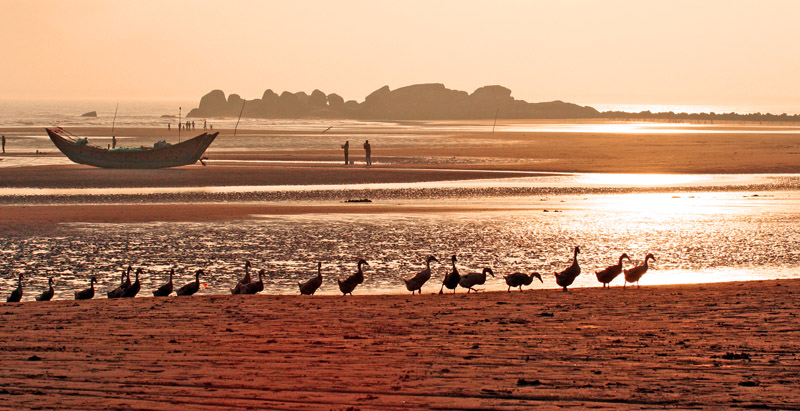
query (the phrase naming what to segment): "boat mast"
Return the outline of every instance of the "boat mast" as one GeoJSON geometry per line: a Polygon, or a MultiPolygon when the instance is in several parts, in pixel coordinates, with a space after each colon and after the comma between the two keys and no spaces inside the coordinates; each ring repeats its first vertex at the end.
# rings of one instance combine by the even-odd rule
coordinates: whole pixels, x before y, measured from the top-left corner
{"type": "Polygon", "coordinates": [[[114,134],[115,124],[115,120],[116,118],[119,105],[119,103],[117,103],[115,110],[114,116],[112,122],[112,131],[111,129],[112,135],[114,134]]]}
{"type": "Polygon", "coordinates": [[[246,101],[247,100],[243,100],[243,102],[238,119],[237,118],[237,123],[236,123],[233,136],[234,136],[235,138],[238,127],[243,111],[246,101]]]}

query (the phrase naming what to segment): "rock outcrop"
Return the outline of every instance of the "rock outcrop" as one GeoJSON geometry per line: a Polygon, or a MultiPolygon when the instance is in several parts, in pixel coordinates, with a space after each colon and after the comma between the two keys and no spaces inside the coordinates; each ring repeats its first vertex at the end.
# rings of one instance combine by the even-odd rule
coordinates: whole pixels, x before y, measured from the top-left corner
{"type": "Polygon", "coordinates": [[[81,115],[81,117],[97,118],[97,114],[96,111],[90,111],[92,112],[88,112],[81,115]]]}
{"type": "Polygon", "coordinates": [[[384,120],[428,120],[473,119],[510,118],[526,119],[545,118],[561,119],[566,118],[590,118],[599,116],[598,111],[590,107],[557,101],[541,103],[530,103],[512,98],[510,89],[497,85],[480,87],[471,94],[464,91],[452,90],[438,83],[412,85],[392,90],[386,85],[371,93],[360,103],[353,100],[346,101],[337,94],[327,94],[317,89],[309,95],[304,92],[293,93],[285,91],[279,95],[271,90],[266,90],[260,99],[244,101],[235,93],[226,98],[222,90],[214,90],[202,97],[199,106],[189,112],[188,117],[237,117],[244,102],[243,116],[250,118],[342,118],[384,120]]]}

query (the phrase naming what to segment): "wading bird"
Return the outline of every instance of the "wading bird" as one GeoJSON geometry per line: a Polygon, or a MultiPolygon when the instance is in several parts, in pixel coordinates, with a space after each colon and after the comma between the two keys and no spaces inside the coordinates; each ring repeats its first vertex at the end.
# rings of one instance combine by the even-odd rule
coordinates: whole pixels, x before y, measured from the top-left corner
{"type": "Polygon", "coordinates": [[[577,245],[574,249],[574,253],[573,262],[568,268],[559,273],[555,273],[556,281],[559,286],[563,287],[563,291],[568,291],[567,288],[569,286],[573,283],[577,276],[579,276],[581,272],[581,269],[578,263],[577,256],[580,252],[580,249],[577,245]]]}
{"type": "Polygon", "coordinates": [[[53,279],[51,276],[48,280],[49,286],[48,290],[43,291],[40,295],[36,297],[36,301],[49,301],[54,297],[53,279]]]}
{"type": "Polygon", "coordinates": [[[352,295],[352,292],[355,288],[359,284],[363,283],[364,279],[362,268],[362,265],[370,266],[364,259],[359,259],[357,266],[358,268],[356,273],[351,275],[343,281],[338,279],[337,280],[340,290],[344,295],[348,294],[352,295]]]}
{"type": "Polygon", "coordinates": [[[323,279],[321,272],[321,262],[318,262],[318,271],[317,276],[313,277],[305,282],[303,283],[298,283],[299,288],[301,295],[313,295],[320,286],[322,285],[323,279]]]}
{"type": "Polygon", "coordinates": [[[439,262],[434,256],[429,256],[426,260],[426,268],[416,274],[413,278],[407,279],[403,279],[408,290],[412,292],[412,296],[416,290],[418,292],[421,294],[421,287],[429,280],[431,276],[431,272],[430,263],[433,261],[439,262]]]}
{"type": "Polygon", "coordinates": [[[494,277],[493,270],[492,272],[491,268],[486,267],[479,273],[469,273],[461,277],[459,284],[462,288],[467,288],[469,293],[472,291],[478,292],[473,287],[476,285],[481,285],[485,283],[487,273],[494,277]]]}
{"type": "Polygon", "coordinates": [[[519,287],[519,290],[522,291],[522,285],[529,286],[532,282],[533,278],[537,278],[543,283],[542,277],[538,272],[534,272],[529,275],[519,272],[514,273],[504,277],[505,281],[508,286],[507,292],[510,292],[510,288],[515,287],[519,287]]]}
{"type": "Polygon", "coordinates": [[[94,285],[96,282],[96,277],[92,276],[90,280],[90,288],[74,293],[75,300],[85,300],[92,299],[95,294],[95,290],[94,285]]]}
{"type": "Polygon", "coordinates": [[[623,286],[624,289],[628,282],[633,283],[635,282],[638,289],[639,285],[638,283],[640,279],[648,270],[648,260],[652,259],[653,261],[657,261],[652,253],[648,253],[645,258],[643,263],[625,271],[624,278],[625,276],[625,282],[623,286]]]}
{"type": "Polygon", "coordinates": [[[439,294],[443,294],[443,290],[445,287],[452,290],[454,294],[458,285],[461,279],[461,277],[457,269],[455,264],[457,260],[456,255],[451,255],[452,268],[452,272],[446,275],[443,281],[439,294]]]}
{"type": "Polygon", "coordinates": [[[596,276],[598,281],[602,283],[604,288],[608,286],[610,282],[614,280],[618,275],[622,273],[623,267],[623,259],[627,259],[630,261],[629,256],[624,252],[619,258],[618,264],[610,266],[603,270],[596,272],[596,276]]]}

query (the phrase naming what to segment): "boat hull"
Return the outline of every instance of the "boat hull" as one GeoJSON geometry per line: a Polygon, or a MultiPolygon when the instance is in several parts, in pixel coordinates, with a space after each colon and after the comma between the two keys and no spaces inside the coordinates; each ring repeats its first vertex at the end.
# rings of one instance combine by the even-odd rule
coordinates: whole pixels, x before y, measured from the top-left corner
{"type": "Polygon", "coordinates": [[[205,133],[177,144],[158,148],[143,148],[139,150],[110,150],[86,144],[79,144],[63,137],[53,130],[45,129],[54,145],[73,162],[103,168],[130,169],[155,169],[182,166],[196,163],[202,156],[217,136],[219,132],[211,134],[205,133]]]}

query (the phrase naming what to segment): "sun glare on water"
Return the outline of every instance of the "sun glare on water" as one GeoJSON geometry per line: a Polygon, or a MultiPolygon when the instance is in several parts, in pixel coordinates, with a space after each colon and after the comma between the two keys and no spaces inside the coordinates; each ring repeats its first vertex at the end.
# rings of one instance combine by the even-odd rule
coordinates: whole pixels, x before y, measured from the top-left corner
{"type": "Polygon", "coordinates": [[[641,187],[654,186],[669,186],[695,183],[704,179],[704,176],[694,175],[664,174],[584,174],[578,180],[583,183],[594,185],[612,185],[641,187]]]}

